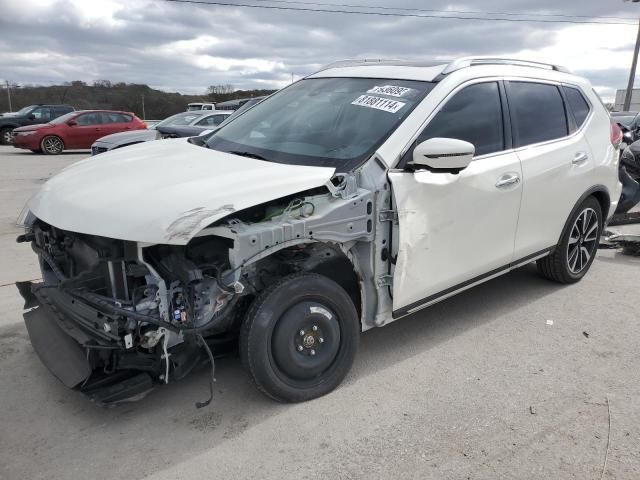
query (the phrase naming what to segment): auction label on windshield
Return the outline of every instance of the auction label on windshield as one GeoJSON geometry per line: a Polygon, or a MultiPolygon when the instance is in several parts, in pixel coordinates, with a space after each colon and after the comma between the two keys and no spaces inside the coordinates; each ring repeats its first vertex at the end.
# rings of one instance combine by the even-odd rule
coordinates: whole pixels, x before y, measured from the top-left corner
{"type": "Polygon", "coordinates": [[[366,95],[362,95],[352,102],[352,105],[354,105],[372,108],[384,111],[391,113],[395,113],[399,111],[405,104],[405,102],[396,101],[396,100],[387,99],[375,96],[366,95]]]}
{"type": "Polygon", "coordinates": [[[412,90],[411,88],[397,86],[391,85],[385,85],[383,86],[375,86],[366,92],[368,93],[379,94],[397,97],[401,97],[412,90]]]}

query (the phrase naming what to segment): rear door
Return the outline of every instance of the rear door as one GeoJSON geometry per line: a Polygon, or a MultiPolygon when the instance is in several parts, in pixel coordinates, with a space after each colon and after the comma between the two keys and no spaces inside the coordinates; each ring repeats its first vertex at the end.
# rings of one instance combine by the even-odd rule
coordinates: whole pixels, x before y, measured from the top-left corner
{"type": "Polygon", "coordinates": [[[584,137],[582,129],[578,129],[561,85],[540,81],[527,81],[513,80],[506,83],[513,128],[513,135],[517,153],[522,165],[523,180],[522,203],[515,242],[514,257],[520,258],[541,253],[557,244],[565,223],[577,201],[590,188],[591,174],[594,164],[591,149],[584,137]]]}

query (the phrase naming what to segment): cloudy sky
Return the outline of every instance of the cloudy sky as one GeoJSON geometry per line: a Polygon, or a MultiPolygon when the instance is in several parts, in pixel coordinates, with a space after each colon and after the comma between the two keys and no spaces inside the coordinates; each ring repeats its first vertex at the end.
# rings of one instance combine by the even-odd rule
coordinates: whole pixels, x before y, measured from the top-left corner
{"type": "MultiPolygon", "coordinates": [[[[364,15],[177,3],[160,0],[0,0],[2,7],[0,24],[0,79],[19,84],[50,84],[73,80],[92,81],[98,79],[148,84],[155,88],[186,93],[203,93],[209,85],[230,84],[237,88],[270,88],[281,87],[331,61],[347,58],[398,58],[420,60],[443,60],[466,55],[508,55],[562,64],[589,78],[606,100],[612,99],[615,89],[625,87],[637,30],[633,25],[582,24],[448,19],[364,15]]],[[[579,22],[628,22],[640,16],[640,4],[614,0],[579,0],[561,2],[557,0],[319,0],[313,5],[310,0],[217,0],[221,3],[317,9],[340,9],[352,11],[428,15],[484,16],[511,19],[569,20],[579,22]],[[452,13],[456,11],[495,12],[487,15],[452,13]],[[421,11],[390,10],[390,6],[421,11]],[[429,12],[424,9],[453,12],[448,14],[429,12]],[[551,17],[547,15],[575,15],[580,17],[551,17]],[[328,4],[347,4],[351,7],[333,7],[328,4]]]]}

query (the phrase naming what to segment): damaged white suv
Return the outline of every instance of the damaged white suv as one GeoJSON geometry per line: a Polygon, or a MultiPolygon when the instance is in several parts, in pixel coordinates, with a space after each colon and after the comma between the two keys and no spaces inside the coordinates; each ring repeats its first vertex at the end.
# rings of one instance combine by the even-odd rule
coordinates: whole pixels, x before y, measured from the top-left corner
{"type": "Polygon", "coordinates": [[[446,65],[403,64],[396,62],[343,62],[330,66],[274,94],[208,137],[151,142],[117,150],[74,164],[51,179],[30,200],[19,222],[27,229],[17,240],[30,243],[41,264],[43,281],[17,285],[26,301],[25,320],[33,346],[43,362],[63,382],[104,405],[139,398],[155,385],[177,381],[237,341],[243,364],[259,389],[278,401],[303,401],[328,393],[343,380],[353,361],[361,331],[386,324],[528,262],[536,261],[542,275],[565,284],[579,280],[592,264],[603,225],[615,209],[620,191],[617,172],[619,134],[589,83],[556,66],[503,59],[465,58],[446,65]]]}

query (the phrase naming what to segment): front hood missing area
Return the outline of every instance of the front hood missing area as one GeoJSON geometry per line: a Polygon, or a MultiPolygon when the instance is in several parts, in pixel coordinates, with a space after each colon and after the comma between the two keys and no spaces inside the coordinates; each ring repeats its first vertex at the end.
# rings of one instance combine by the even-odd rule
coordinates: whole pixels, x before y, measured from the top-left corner
{"type": "Polygon", "coordinates": [[[65,169],[45,183],[28,202],[28,208],[35,216],[56,227],[69,231],[139,242],[184,245],[206,226],[236,211],[326,184],[334,174],[334,168],[278,164],[215,151],[191,144],[183,139],[150,142],[108,152],[79,162],[65,169]]]}

